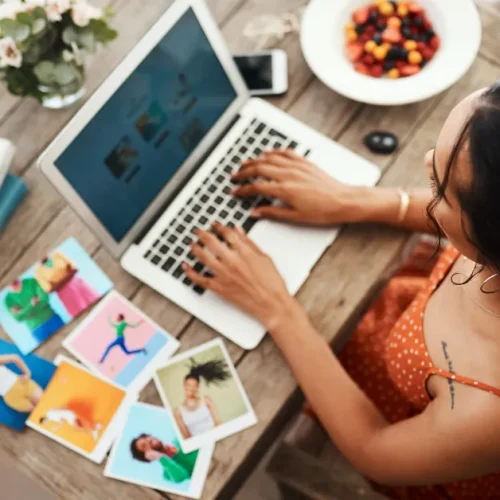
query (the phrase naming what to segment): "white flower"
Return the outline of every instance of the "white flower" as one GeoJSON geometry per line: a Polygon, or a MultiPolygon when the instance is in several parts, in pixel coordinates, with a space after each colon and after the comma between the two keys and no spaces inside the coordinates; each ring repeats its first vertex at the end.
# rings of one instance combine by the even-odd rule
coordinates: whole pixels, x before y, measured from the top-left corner
{"type": "Polygon", "coordinates": [[[47,3],[47,0],[25,0],[25,4],[29,7],[34,9],[36,7],[45,7],[47,3]]]}
{"type": "Polygon", "coordinates": [[[78,26],[83,27],[88,25],[91,19],[99,19],[103,17],[103,13],[102,9],[93,6],[89,4],[84,0],[79,0],[73,5],[72,12],[72,18],[74,23],[78,26]]]}
{"type": "Polygon", "coordinates": [[[71,5],[71,0],[47,0],[45,8],[46,13],[49,21],[54,22],[62,20],[62,15],[70,9],[71,5]]]}
{"type": "Polygon", "coordinates": [[[22,55],[16,45],[14,40],[8,36],[4,38],[0,39],[0,61],[2,66],[11,66],[19,68],[22,64],[22,55]]]}
{"type": "Polygon", "coordinates": [[[6,3],[0,3],[0,19],[10,18],[11,19],[15,19],[17,12],[21,12],[26,10],[26,5],[19,1],[13,1],[6,3]]]}

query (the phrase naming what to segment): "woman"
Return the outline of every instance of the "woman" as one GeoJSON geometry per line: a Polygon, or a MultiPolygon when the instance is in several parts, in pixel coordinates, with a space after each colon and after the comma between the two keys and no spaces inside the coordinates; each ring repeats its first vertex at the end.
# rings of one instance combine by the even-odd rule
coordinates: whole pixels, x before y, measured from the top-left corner
{"type": "Polygon", "coordinates": [[[185,439],[206,433],[222,423],[215,402],[208,396],[200,397],[200,383],[202,379],[208,386],[212,383],[219,384],[227,380],[231,376],[227,364],[222,360],[215,360],[200,364],[196,364],[192,359],[188,374],[185,376],[183,386],[185,398],[180,407],[175,409],[174,413],[176,421],[185,439]]]}
{"type": "Polygon", "coordinates": [[[42,388],[35,382],[31,378],[31,371],[19,355],[0,355],[0,395],[7,406],[16,411],[22,413],[29,413],[34,410],[43,393],[42,388]],[[16,365],[22,374],[20,375],[9,369],[6,365],[11,363],[16,365]]]}
{"type": "Polygon", "coordinates": [[[87,282],[77,275],[78,269],[62,252],[56,251],[52,257],[44,257],[35,270],[34,275],[43,290],[47,293],[56,292],[58,297],[69,315],[73,318],[77,316],[100,298],[98,293],[87,282]]]}
{"type": "Polygon", "coordinates": [[[201,231],[192,252],[213,271],[214,277],[200,276],[186,264],[186,272],[194,282],[217,293],[262,321],[290,364],[310,404],[334,443],[353,465],[378,484],[392,486],[391,495],[395,498],[432,499],[500,498],[500,286],[500,232],[497,227],[500,220],[500,84],[476,92],[457,105],[445,123],[434,149],[426,155],[425,162],[432,189],[416,189],[408,193],[395,189],[349,187],[327,177],[313,165],[289,152],[268,153],[243,165],[234,180],[252,180],[234,193],[241,196],[264,194],[282,200],[286,205],[257,208],[255,216],[315,224],[375,222],[421,232],[429,230],[429,219],[451,242],[426,280],[411,279],[403,285],[391,282],[383,298],[392,305],[381,317],[381,303],[377,303],[360,325],[343,355],[344,367],[335,357],[310,322],[300,305],[289,295],[272,262],[242,232],[216,225],[214,229],[228,244],[224,245],[212,234],[201,231]]]}

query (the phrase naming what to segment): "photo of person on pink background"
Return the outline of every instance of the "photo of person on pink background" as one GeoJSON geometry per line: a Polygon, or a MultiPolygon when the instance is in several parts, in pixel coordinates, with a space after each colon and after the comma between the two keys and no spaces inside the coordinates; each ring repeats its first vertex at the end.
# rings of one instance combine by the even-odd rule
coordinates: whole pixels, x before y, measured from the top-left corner
{"type": "Polygon", "coordinates": [[[112,291],[105,297],[85,320],[66,339],[63,344],[65,348],[86,365],[120,387],[139,391],[151,378],[154,370],[158,363],[165,362],[175,351],[180,343],[170,335],[116,291],[112,291]]]}

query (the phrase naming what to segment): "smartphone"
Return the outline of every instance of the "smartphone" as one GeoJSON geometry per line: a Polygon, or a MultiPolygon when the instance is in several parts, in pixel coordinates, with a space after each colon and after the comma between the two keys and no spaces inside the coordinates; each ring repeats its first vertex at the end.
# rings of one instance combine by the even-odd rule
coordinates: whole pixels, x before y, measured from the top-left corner
{"type": "Polygon", "coordinates": [[[285,51],[278,49],[253,53],[244,53],[235,55],[234,59],[244,79],[249,90],[250,95],[259,96],[284,94],[288,89],[288,72],[287,55],[285,51]]]}

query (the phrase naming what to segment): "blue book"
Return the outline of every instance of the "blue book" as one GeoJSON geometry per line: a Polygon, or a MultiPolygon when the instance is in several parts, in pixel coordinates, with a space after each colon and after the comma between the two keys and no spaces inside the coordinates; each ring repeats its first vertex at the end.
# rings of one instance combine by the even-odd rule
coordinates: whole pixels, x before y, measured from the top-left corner
{"type": "Polygon", "coordinates": [[[2,231],[12,214],[24,198],[27,192],[27,188],[25,182],[20,178],[14,175],[8,174],[0,188],[0,231],[2,231]]]}

